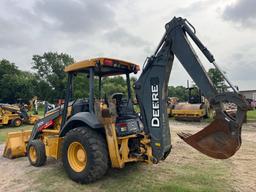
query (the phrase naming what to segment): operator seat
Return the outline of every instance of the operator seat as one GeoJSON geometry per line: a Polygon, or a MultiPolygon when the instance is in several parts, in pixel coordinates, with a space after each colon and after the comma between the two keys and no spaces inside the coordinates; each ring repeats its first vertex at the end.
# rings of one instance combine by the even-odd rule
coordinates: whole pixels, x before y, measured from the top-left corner
{"type": "Polygon", "coordinates": [[[115,93],[110,97],[116,101],[116,105],[117,119],[119,120],[126,119],[130,119],[137,118],[136,114],[134,110],[133,105],[131,101],[131,99],[125,99],[123,98],[124,94],[122,93],[115,93]]]}

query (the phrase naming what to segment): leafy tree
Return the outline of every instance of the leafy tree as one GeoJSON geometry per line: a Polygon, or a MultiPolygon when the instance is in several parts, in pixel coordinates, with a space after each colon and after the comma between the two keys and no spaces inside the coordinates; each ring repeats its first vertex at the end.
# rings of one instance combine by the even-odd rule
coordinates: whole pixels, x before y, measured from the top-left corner
{"type": "Polygon", "coordinates": [[[38,96],[39,99],[43,101],[55,102],[55,97],[53,88],[50,86],[49,85],[46,81],[42,80],[38,79],[40,80],[37,80],[35,88],[35,95],[38,96]]]}
{"type": "Polygon", "coordinates": [[[227,89],[227,86],[225,85],[225,81],[222,74],[215,68],[211,68],[208,70],[208,74],[213,83],[215,87],[221,89],[223,91],[227,89]]]}
{"type": "MultiPolygon", "coordinates": [[[[102,78],[102,89],[101,98],[103,98],[105,94],[110,97],[113,93],[119,93],[117,92],[123,93],[127,95],[127,87],[126,80],[122,77],[124,76],[116,76],[112,77],[106,77],[102,78]]],[[[84,97],[88,98],[89,96],[89,80],[86,74],[79,74],[75,77],[74,84],[74,98],[84,98],[84,97]]],[[[94,93],[96,98],[99,98],[99,80],[96,76],[94,82],[94,93]]],[[[133,98],[135,94],[134,89],[132,88],[137,78],[133,77],[130,79],[131,83],[131,93],[133,98]]]]}
{"type": "Polygon", "coordinates": [[[178,87],[170,86],[168,88],[168,96],[171,97],[177,97],[182,101],[187,101],[188,99],[188,89],[187,91],[186,87],[182,86],[176,86],[178,87]]]}
{"type": "Polygon", "coordinates": [[[102,79],[103,85],[103,94],[112,95],[114,93],[118,93],[118,92],[122,93],[127,94],[127,87],[125,79],[121,76],[116,76],[114,77],[110,77],[104,78],[102,79]]]}
{"type": "MultiPolygon", "coordinates": [[[[9,61],[4,59],[0,61],[0,102],[13,103],[17,102],[20,99],[28,101],[34,96],[38,96],[39,100],[46,100],[50,102],[55,102],[57,99],[65,97],[65,93],[67,77],[66,73],[64,71],[64,67],[74,62],[74,59],[70,56],[63,53],[60,54],[56,53],[48,52],[41,55],[34,55],[32,59],[33,61],[33,66],[32,68],[36,70],[36,73],[33,73],[19,70],[17,66],[9,61]]],[[[125,78],[121,75],[120,76],[108,77],[102,78],[102,96],[103,98],[105,93],[108,97],[114,93],[120,92],[127,95],[127,87],[125,78]]],[[[89,80],[87,74],[78,74],[74,80],[74,99],[79,98],[89,98],[89,80]]],[[[99,98],[99,81],[97,77],[95,79],[95,97],[99,98]]],[[[131,87],[133,87],[136,80],[136,77],[131,77],[131,87]]],[[[132,89],[131,89],[133,97],[135,94],[133,88],[132,89]]]]}
{"type": "Polygon", "coordinates": [[[36,77],[31,73],[27,72],[19,71],[18,73],[14,74],[4,74],[0,81],[1,94],[0,98],[2,99],[2,102],[13,103],[17,102],[19,98],[25,101],[29,101],[35,94],[36,77]]]}
{"type": "Polygon", "coordinates": [[[17,85],[17,83],[21,83],[20,84],[24,83],[24,79],[21,77],[22,73],[17,67],[15,64],[5,59],[1,59],[3,60],[0,60],[0,90],[1,90],[0,94],[0,98],[1,102],[5,102],[12,103],[16,101],[18,92],[16,92],[20,89],[21,89],[20,85],[17,85]]]}
{"type": "MultiPolygon", "coordinates": [[[[74,79],[74,84],[73,82],[74,89],[73,87],[74,93],[74,99],[81,98],[88,98],[89,96],[89,79],[86,74],[82,73],[84,74],[78,74],[74,79]]],[[[95,91],[97,91],[96,87],[97,83],[96,81],[95,83],[95,91]]]]}
{"type": "Polygon", "coordinates": [[[3,75],[8,74],[17,74],[19,71],[16,65],[5,59],[1,59],[3,60],[0,60],[0,79],[2,79],[3,75]]]}
{"type": "Polygon", "coordinates": [[[41,85],[46,83],[50,86],[48,87],[47,86],[47,90],[51,92],[51,95],[55,98],[52,98],[52,100],[62,98],[64,98],[65,94],[66,80],[67,82],[66,74],[64,71],[65,66],[70,65],[68,64],[74,63],[74,59],[70,56],[68,54],[62,53],[60,54],[51,52],[47,52],[42,55],[33,55],[32,62],[33,67],[32,68],[36,70],[38,76],[41,81],[41,85]],[[53,89],[48,88],[50,87],[53,89]]]}

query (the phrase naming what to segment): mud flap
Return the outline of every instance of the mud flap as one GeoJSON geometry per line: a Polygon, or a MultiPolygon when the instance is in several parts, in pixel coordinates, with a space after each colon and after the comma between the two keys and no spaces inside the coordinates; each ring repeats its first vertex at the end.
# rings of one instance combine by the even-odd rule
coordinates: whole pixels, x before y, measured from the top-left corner
{"type": "Polygon", "coordinates": [[[214,99],[215,104],[226,101],[234,103],[237,105],[237,110],[235,118],[230,116],[224,111],[218,110],[215,120],[210,124],[200,131],[193,135],[188,133],[178,133],[178,136],[182,139],[188,144],[202,153],[213,158],[220,159],[226,159],[234,155],[241,145],[241,132],[242,124],[244,120],[247,109],[247,104],[243,97],[240,96],[233,93],[224,93],[215,97],[215,101],[214,99]]]}

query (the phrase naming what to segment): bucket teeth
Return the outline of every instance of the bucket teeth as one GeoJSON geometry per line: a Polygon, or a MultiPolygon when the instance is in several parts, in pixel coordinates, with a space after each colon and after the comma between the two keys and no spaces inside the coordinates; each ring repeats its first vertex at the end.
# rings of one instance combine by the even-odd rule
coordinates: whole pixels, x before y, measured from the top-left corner
{"type": "Polygon", "coordinates": [[[185,139],[191,136],[193,134],[181,132],[177,134],[181,139],[185,139]]]}

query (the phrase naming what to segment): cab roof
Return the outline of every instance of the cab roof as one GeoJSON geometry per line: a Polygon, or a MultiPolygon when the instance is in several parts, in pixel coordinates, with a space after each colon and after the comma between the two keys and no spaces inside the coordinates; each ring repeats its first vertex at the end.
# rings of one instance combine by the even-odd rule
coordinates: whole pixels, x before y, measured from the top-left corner
{"type": "Polygon", "coordinates": [[[73,72],[82,72],[89,73],[89,68],[94,68],[95,74],[95,75],[102,76],[118,75],[121,74],[134,73],[136,74],[140,69],[139,65],[125,61],[117,59],[101,57],[99,58],[95,58],[87,60],[85,60],[75,63],[71,64],[66,67],[65,67],[64,71],[68,73],[73,72]]]}

